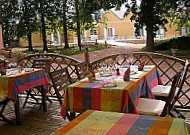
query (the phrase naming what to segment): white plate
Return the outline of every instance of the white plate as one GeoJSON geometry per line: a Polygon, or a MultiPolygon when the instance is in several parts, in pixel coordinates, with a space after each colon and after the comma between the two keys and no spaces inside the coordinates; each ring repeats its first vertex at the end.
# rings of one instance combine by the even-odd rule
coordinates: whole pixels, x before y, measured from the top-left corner
{"type": "Polygon", "coordinates": [[[137,74],[138,71],[131,71],[130,74],[132,75],[137,74]]]}
{"type": "Polygon", "coordinates": [[[117,87],[118,85],[116,83],[112,83],[108,82],[110,83],[103,84],[102,87],[105,88],[117,87]]]}
{"type": "Polygon", "coordinates": [[[112,74],[102,74],[101,77],[107,77],[112,76],[112,74]]]}

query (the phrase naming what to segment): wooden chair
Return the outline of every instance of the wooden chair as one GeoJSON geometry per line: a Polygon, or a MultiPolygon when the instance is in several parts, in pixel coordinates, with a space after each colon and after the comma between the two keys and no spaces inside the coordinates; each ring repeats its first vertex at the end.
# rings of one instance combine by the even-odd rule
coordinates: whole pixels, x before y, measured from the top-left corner
{"type": "Polygon", "coordinates": [[[181,74],[180,72],[178,73],[174,76],[172,84],[169,95],[168,96],[167,101],[165,101],[153,99],[140,98],[136,108],[139,113],[139,114],[148,115],[158,115],[164,117],[169,113],[170,113],[171,109],[172,109],[174,104],[173,103],[175,99],[176,86],[177,88],[179,81],[179,79],[181,74]]]}
{"type": "MultiPolygon", "coordinates": [[[[164,99],[164,97],[168,97],[171,87],[171,86],[158,85],[156,86],[151,89],[151,90],[155,97],[159,98],[160,99],[164,99]]],[[[176,95],[178,95],[181,91],[187,74],[187,71],[189,63],[187,60],[183,69],[182,76],[181,75],[179,86],[178,84],[176,95]]]]}
{"type": "Polygon", "coordinates": [[[79,80],[80,80],[86,77],[87,73],[86,70],[87,72],[87,62],[82,62],[76,65],[75,66],[76,73],[79,80]]]}
{"type": "MultiPolygon", "coordinates": [[[[167,100],[171,87],[171,86],[158,85],[154,87],[151,90],[155,97],[157,99],[165,101],[167,100]]],[[[175,100],[174,105],[176,102],[179,98],[180,94],[182,91],[183,86],[186,78],[189,64],[188,60],[186,60],[184,67],[182,70],[180,79],[179,80],[178,86],[176,88],[175,96],[175,100]]],[[[175,108],[174,107],[174,111],[178,114],[178,117],[186,118],[175,108]]],[[[172,113],[171,114],[172,116],[172,113]]],[[[173,116],[174,118],[174,115],[173,116]]]]}
{"type": "MultiPolygon", "coordinates": [[[[49,77],[50,68],[51,60],[50,58],[37,58],[39,59],[35,59],[33,60],[33,64],[32,68],[43,68],[45,71],[47,76],[49,77]]],[[[33,89],[31,89],[27,91],[27,95],[23,105],[23,109],[24,107],[25,109],[26,103],[35,104],[42,104],[40,103],[39,103],[37,98],[35,97],[36,93],[40,93],[41,89],[41,87],[36,87],[33,89]],[[28,100],[30,96],[33,100],[37,101],[35,102],[29,102],[28,100]]],[[[47,99],[51,104],[52,102],[48,97],[47,99]]]]}
{"type": "Polygon", "coordinates": [[[33,64],[33,68],[44,68],[46,72],[50,72],[50,68],[51,60],[50,58],[37,58],[39,59],[34,59],[33,64]]]}
{"type": "Polygon", "coordinates": [[[62,101],[61,97],[62,97],[60,94],[61,91],[63,96],[65,92],[65,90],[67,87],[67,85],[71,83],[71,79],[68,72],[67,68],[63,68],[61,69],[60,69],[56,71],[49,74],[53,85],[53,87],[55,91],[55,93],[60,104],[62,107],[62,101]]]}

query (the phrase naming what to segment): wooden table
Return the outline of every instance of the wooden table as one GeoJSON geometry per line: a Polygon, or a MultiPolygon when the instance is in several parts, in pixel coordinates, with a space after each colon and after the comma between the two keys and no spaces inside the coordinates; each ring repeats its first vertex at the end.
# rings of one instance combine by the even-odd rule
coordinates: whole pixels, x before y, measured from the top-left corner
{"type": "Polygon", "coordinates": [[[139,97],[141,97],[154,98],[154,97],[151,91],[151,88],[159,84],[162,84],[162,81],[157,70],[155,66],[147,66],[144,71],[139,71],[135,74],[131,74],[130,76],[131,80],[126,82],[123,81],[123,74],[122,74],[126,69],[124,68],[120,69],[121,75],[119,76],[115,75],[107,76],[103,76],[96,80],[92,82],[82,80],[73,84],[69,85],[66,91],[64,99],[64,102],[61,113],[64,119],[65,117],[66,119],[66,111],[82,113],[88,109],[117,112],[134,113],[138,113],[136,109],[136,106],[138,102],[139,97]],[[112,82],[117,83],[117,87],[106,87],[108,88],[102,87],[106,84],[112,82]]]}
{"type": "Polygon", "coordinates": [[[187,126],[186,128],[185,122],[183,119],[173,118],[164,117],[146,116],[134,114],[128,114],[112,112],[108,112],[98,111],[88,110],[62,128],[52,134],[53,135],[61,135],[65,134],[72,135],[105,135],[103,134],[110,135],[162,135],[188,135],[187,126]]]}
{"type": "Polygon", "coordinates": [[[2,119],[10,123],[12,123],[3,115],[4,109],[4,108],[10,100],[11,101],[14,103],[15,108],[15,112],[17,124],[20,124],[20,116],[19,103],[18,94],[22,93],[25,91],[38,86],[41,86],[42,90],[42,94],[43,110],[45,111],[47,110],[46,103],[46,95],[45,97],[46,90],[44,86],[49,84],[50,83],[43,69],[36,69],[34,70],[25,69],[26,72],[28,70],[28,72],[17,73],[12,75],[6,75],[0,76],[0,97],[5,99],[0,102],[0,106],[2,106],[1,112],[0,113],[0,117],[2,117],[2,119]]]}

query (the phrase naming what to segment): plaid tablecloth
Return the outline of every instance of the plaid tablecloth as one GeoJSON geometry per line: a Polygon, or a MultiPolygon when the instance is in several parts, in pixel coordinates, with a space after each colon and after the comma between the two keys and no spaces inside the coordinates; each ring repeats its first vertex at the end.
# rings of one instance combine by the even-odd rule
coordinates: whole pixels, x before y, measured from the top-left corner
{"type": "Polygon", "coordinates": [[[38,69],[40,70],[36,70],[29,72],[25,72],[20,74],[7,76],[0,76],[0,97],[7,97],[13,100],[17,100],[17,94],[21,93],[27,90],[37,86],[46,85],[50,84],[50,83],[43,69],[38,69]]]}
{"type": "Polygon", "coordinates": [[[75,83],[68,86],[64,99],[64,103],[61,111],[61,115],[65,118],[66,118],[66,110],[73,112],[83,112],[88,109],[98,110],[105,111],[121,112],[132,113],[137,113],[136,106],[138,102],[139,97],[143,97],[154,98],[154,97],[150,89],[154,86],[159,85],[157,84],[162,84],[162,81],[157,70],[155,66],[149,66],[149,68],[147,68],[143,71],[139,71],[135,74],[131,76],[131,80],[126,82],[121,82],[123,81],[116,83],[119,85],[116,87],[112,87],[106,88],[102,87],[104,84],[118,80],[118,78],[122,78],[119,80],[123,80],[122,77],[124,76],[113,76],[101,77],[97,80],[92,82],[86,81],[80,81],[75,83]]]}
{"type": "Polygon", "coordinates": [[[127,135],[179,135],[188,135],[187,128],[183,119],[162,117],[148,116],[139,115],[135,114],[127,114],[111,112],[96,111],[88,110],[65,126],[54,133],[51,135],[61,135],[65,134],[72,135],[127,135]]]}

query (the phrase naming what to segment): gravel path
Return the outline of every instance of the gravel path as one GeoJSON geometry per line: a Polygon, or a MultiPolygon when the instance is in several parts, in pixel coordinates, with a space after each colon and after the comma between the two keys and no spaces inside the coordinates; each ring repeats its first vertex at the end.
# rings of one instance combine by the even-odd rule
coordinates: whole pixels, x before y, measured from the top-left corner
{"type": "MultiPolygon", "coordinates": [[[[124,53],[131,52],[140,51],[140,49],[146,45],[142,44],[129,44],[126,46],[111,46],[111,48],[102,50],[94,51],[89,53],[90,57],[90,61],[92,61],[108,56],[113,54],[124,53]]],[[[74,55],[70,56],[81,61],[84,61],[84,54],[76,54],[78,55],[74,55]]]]}

